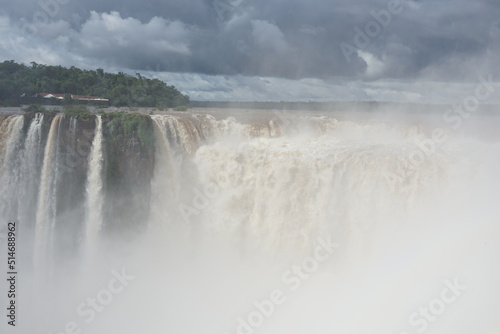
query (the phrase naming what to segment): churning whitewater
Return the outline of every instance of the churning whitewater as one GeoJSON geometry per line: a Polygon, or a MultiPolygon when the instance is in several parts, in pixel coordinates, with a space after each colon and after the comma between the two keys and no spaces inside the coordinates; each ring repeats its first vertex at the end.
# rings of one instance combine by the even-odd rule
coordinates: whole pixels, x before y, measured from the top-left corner
{"type": "MultiPolygon", "coordinates": [[[[43,333],[63,327],[72,318],[87,333],[183,332],[188,333],[305,333],[304,324],[314,324],[312,333],[412,333],[424,328],[430,333],[439,333],[440,328],[418,313],[419,307],[426,305],[457,278],[467,289],[454,304],[447,305],[442,314],[456,320],[448,325],[456,333],[469,333],[470,323],[464,319],[477,303],[487,303],[487,309],[494,309],[500,296],[490,290],[500,275],[494,265],[498,248],[498,193],[497,161],[498,137],[446,130],[447,140],[431,140],[436,121],[431,117],[388,122],[384,117],[363,117],[363,121],[328,114],[261,113],[258,117],[201,112],[148,115],[106,114],[78,116],[51,114],[0,115],[0,217],[4,222],[17,220],[24,230],[22,257],[25,283],[46,288],[45,295],[31,290],[30,298],[48,295],[45,308],[52,312],[25,306],[33,322],[24,321],[24,329],[43,333]],[[123,266],[132,276],[123,293],[112,295],[113,303],[100,305],[99,312],[86,309],[85,296],[94,296],[123,266]],[[276,290],[284,292],[270,315],[251,318],[276,290]]],[[[486,311],[477,317],[486,330],[494,327],[494,316],[486,311]]]]}

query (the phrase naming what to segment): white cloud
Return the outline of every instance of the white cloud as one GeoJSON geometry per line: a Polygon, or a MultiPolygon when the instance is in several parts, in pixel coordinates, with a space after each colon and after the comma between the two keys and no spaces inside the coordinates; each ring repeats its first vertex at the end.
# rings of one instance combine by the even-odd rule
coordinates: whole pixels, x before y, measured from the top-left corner
{"type": "Polygon", "coordinates": [[[78,38],[82,48],[82,52],[91,54],[95,56],[100,55],[104,56],[110,53],[121,53],[124,51],[158,53],[173,53],[183,55],[189,55],[191,51],[189,47],[190,33],[190,28],[182,22],[174,21],[170,21],[157,17],[152,18],[149,22],[145,23],[133,18],[122,18],[119,12],[104,13],[100,14],[93,10],[89,19],[83,24],[80,32],[76,37],[78,38]]]}
{"type": "Polygon", "coordinates": [[[358,51],[358,55],[364,60],[367,66],[365,73],[368,78],[380,76],[383,73],[385,69],[385,65],[383,61],[382,61],[372,54],[368,52],[360,51],[358,51]]]}

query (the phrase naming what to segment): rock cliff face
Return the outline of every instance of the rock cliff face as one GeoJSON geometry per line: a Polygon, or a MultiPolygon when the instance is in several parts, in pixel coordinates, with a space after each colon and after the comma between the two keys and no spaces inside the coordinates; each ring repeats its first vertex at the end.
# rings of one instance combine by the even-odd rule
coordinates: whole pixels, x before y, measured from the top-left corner
{"type": "MultiPolygon", "coordinates": [[[[2,200],[0,211],[4,219],[21,221],[29,228],[27,245],[44,248],[41,253],[55,261],[71,261],[70,255],[79,253],[85,238],[85,231],[90,209],[88,187],[90,156],[96,134],[96,114],[69,115],[49,113],[26,113],[22,115],[2,115],[0,120],[1,192],[2,200]]],[[[145,115],[112,113],[102,115],[102,152],[98,152],[102,159],[102,168],[97,172],[103,186],[99,200],[102,206],[102,221],[98,225],[105,234],[114,231],[113,236],[120,237],[139,231],[145,226],[148,219],[152,177],[154,168],[154,136],[151,118],[145,115]]],[[[26,249],[26,253],[34,253],[37,249],[26,249]]]]}
{"type": "Polygon", "coordinates": [[[104,215],[106,223],[106,229],[125,231],[141,229],[148,220],[151,191],[151,183],[154,167],[154,136],[151,118],[145,115],[123,114],[111,114],[103,116],[103,132],[106,144],[105,149],[106,160],[104,169],[106,192],[104,215]],[[123,229],[117,227],[128,227],[123,229]]]}

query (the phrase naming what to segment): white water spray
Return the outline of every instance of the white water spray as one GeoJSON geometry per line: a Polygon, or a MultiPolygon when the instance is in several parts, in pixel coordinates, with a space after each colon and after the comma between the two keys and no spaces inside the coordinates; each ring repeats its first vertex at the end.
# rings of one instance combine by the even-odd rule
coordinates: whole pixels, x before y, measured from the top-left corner
{"type": "MultiPolygon", "coordinates": [[[[444,143],[427,144],[425,153],[417,142],[434,124],[425,124],[340,120],[327,115],[319,117],[304,115],[290,118],[285,125],[264,119],[245,123],[232,117],[220,120],[206,115],[152,115],[155,140],[154,174],[151,182],[150,213],[147,223],[150,229],[124,245],[107,240],[101,244],[117,251],[126,264],[126,272],[138,277],[102,312],[103,316],[84,329],[87,333],[158,331],[220,334],[237,332],[240,318],[246,321],[256,312],[254,305],[268,299],[273,288],[286,292],[286,303],[277,306],[272,316],[263,318],[262,333],[412,333],[417,331],[407,320],[410,315],[440,296],[444,279],[457,279],[469,288],[430,325],[427,333],[471,333],[479,321],[466,321],[472,313],[488,329],[478,333],[494,333],[499,292],[495,288],[500,275],[494,264],[498,262],[498,196],[499,183],[496,138],[490,143],[451,132],[449,140],[444,143]],[[340,245],[328,260],[311,270],[312,243],[327,236],[340,245]],[[306,266],[300,288],[294,291],[281,279],[291,265],[306,266]],[[170,242],[194,231],[200,236],[177,244],[170,242]],[[180,207],[190,207],[187,222],[181,214],[180,207]],[[422,158],[417,164],[412,159],[416,150],[422,158]],[[123,321],[124,317],[139,321],[123,321]]],[[[94,256],[103,235],[102,205],[104,194],[102,174],[106,123],[98,116],[87,168],[74,173],[85,182],[85,203],[86,217],[80,221],[59,206],[63,218],[57,228],[64,228],[63,223],[75,222],[54,240],[50,238],[54,182],[57,177],[57,131],[62,119],[54,118],[45,148],[37,218],[37,246],[44,245],[38,255],[45,255],[50,245],[68,236],[84,240],[84,255],[94,266],[87,273],[99,275],[98,265],[108,260],[94,256]]],[[[70,301],[74,286],[53,290],[60,304],[48,331],[55,331],[74,315],[74,307],[105,287],[110,278],[104,279],[70,301]],[[63,317],[58,312],[63,309],[70,310],[63,317]]],[[[4,156],[6,144],[14,134],[12,126],[7,138],[2,136],[4,156]]],[[[71,121],[68,130],[73,131],[80,126],[71,121]]],[[[114,226],[105,232],[119,230],[123,226],[114,226]]],[[[72,195],[75,187],[68,187],[72,195]]]]}

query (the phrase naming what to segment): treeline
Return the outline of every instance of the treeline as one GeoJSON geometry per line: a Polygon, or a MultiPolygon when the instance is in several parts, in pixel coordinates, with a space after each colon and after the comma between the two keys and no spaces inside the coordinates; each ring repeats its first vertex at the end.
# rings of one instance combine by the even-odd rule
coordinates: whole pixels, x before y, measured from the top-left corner
{"type": "Polygon", "coordinates": [[[154,107],[162,109],[189,105],[190,101],[188,96],[182,94],[173,86],[169,86],[160,80],[146,78],[137,73],[136,77],[122,73],[115,74],[107,73],[102,69],[92,70],[82,70],[75,67],[67,68],[60,66],[51,66],[38,64],[33,62],[28,66],[11,61],[4,61],[0,66],[0,105],[7,106],[17,106],[23,104],[39,103],[41,99],[34,96],[38,93],[65,94],[86,95],[102,97],[110,100],[109,105],[116,106],[149,107],[154,107]]]}

